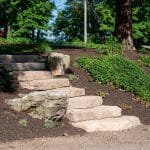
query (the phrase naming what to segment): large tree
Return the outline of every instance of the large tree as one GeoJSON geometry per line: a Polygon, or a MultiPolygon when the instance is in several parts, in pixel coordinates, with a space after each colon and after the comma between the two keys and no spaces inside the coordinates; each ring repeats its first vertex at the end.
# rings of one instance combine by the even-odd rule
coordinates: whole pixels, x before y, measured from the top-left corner
{"type": "MultiPolygon", "coordinates": [[[[51,13],[54,7],[54,4],[48,0],[25,0],[27,1],[21,0],[0,0],[0,8],[1,12],[0,17],[0,21],[4,27],[5,31],[5,37],[9,37],[12,32],[15,36],[30,37],[34,38],[35,32],[35,30],[44,30],[48,29],[48,23],[51,16],[51,13]]],[[[38,32],[37,32],[38,34],[40,33],[38,32]]]]}
{"type": "Polygon", "coordinates": [[[132,35],[132,8],[131,10],[132,4],[132,0],[116,0],[116,16],[115,31],[115,35],[119,40],[124,42],[124,50],[136,50],[133,42],[132,35]]]}

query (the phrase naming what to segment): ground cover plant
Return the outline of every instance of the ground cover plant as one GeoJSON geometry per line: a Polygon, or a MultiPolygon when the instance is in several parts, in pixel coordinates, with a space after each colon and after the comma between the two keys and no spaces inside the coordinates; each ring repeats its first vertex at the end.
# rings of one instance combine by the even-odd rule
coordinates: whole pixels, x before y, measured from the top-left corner
{"type": "Polygon", "coordinates": [[[131,91],[132,92],[136,95],[140,97],[145,101],[150,101],[150,76],[145,73],[143,69],[133,62],[127,59],[120,56],[107,56],[102,58],[100,57],[91,58],[89,57],[81,57],[77,59],[77,63],[78,63],[80,67],[88,71],[95,80],[101,83],[105,83],[103,84],[109,83],[113,84],[115,87],[123,89],[127,91],[131,91]]]}
{"type": "Polygon", "coordinates": [[[141,55],[140,60],[145,66],[150,67],[150,56],[142,56],[141,55]]]}

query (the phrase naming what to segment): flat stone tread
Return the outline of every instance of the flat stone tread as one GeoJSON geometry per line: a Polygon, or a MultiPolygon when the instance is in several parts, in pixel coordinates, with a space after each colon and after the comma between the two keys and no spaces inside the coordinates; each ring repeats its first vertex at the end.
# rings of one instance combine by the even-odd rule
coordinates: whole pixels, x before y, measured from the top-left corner
{"type": "Polygon", "coordinates": [[[88,132],[105,131],[120,131],[130,129],[140,125],[141,124],[139,118],[138,118],[134,116],[120,116],[122,117],[112,118],[108,118],[100,120],[92,120],[75,123],[72,123],[73,126],[79,128],[80,128],[88,132]]]}
{"type": "Polygon", "coordinates": [[[59,88],[63,87],[67,87],[70,86],[70,83],[68,78],[54,78],[54,79],[38,80],[28,81],[20,82],[21,89],[22,88],[33,90],[47,90],[59,88]]]}
{"type": "Polygon", "coordinates": [[[10,73],[12,75],[17,78],[18,81],[25,81],[36,80],[40,80],[49,79],[53,78],[51,72],[49,71],[14,71],[10,73]]]}
{"type": "Polygon", "coordinates": [[[92,107],[94,108],[79,109],[75,109],[67,110],[66,117],[72,122],[77,122],[89,120],[94,120],[108,118],[117,117],[121,116],[121,108],[120,108],[116,106],[112,106],[100,105],[102,106],[92,107]]]}
{"type": "Polygon", "coordinates": [[[43,59],[42,56],[38,55],[0,55],[0,62],[3,63],[16,63],[21,62],[19,63],[30,62],[39,62],[43,59]]]}
{"type": "Polygon", "coordinates": [[[26,63],[0,63],[1,68],[2,67],[4,67],[9,71],[23,71],[38,70],[45,70],[46,68],[44,63],[33,62],[30,62],[26,63]]]}
{"type": "Polygon", "coordinates": [[[85,95],[85,89],[83,88],[78,88],[70,86],[71,87],[67,87],[59,88],[51,90],[52,91],[58,91],[66,93],[67,96],[71,98],[74,97],[82,96],[85,95]]]}
{"type": "Polygon", "coordinates": [[[68,106],[69,108],[67,109],[74,109],[78,108],[76,109],[87,108],[91,108],[102,105],[103,102],[102,97],[98,96],[92,96],[88,95],[90,96],[83,96],[71,98],[70,97],[68,106]]]}

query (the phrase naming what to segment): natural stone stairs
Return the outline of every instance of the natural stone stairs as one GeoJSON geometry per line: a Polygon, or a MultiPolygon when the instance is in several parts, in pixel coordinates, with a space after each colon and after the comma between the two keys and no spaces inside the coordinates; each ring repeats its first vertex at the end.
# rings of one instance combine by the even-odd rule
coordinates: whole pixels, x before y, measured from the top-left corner
{"type": "Polygon", "coordinates": [[[33,58],[29,56],[22,56],[19,59],[18,56],[8,56],[0,56],[0,63],[4,65],[13,64],[8,66],[11,75],[13,75],[18,81],[21,88],[23,88],[35,91],[28,94],[23,94],[18,98],[14,99],[6,100],[6,103],[10,105],[11,108],[17,111],[24,111],[28,113],[32,116],[36,118],[49,118],[54,117],[54,115],[61,117],[65,112],[65,117],[69,120],[72,125],[78,128],[81,128],[88,132],[101,131],[118,131],[132,128],[140,125],[140,121],[137,117],[131,116],[121,116],[121,108],[114,106],[110,106],[102,105],[103,101],[101,96],[91,96],[93,95],[86,96],[85,89],[77,88],[70,85],[69,79],[65,78],[55,78],[51,72],[47,71],[45,65],[41,56],[33,56],[33,58]],[[36,64],[37,68],[32,66],[36,64]],[[20,66],[16,66],[18,63],[20,66]]]}
{"type": "Polygon", "coordinates": [[[47,58],[43,57],[45,56],[39,55],[0,55],[0,67],[3,67],[7,69],[7,71],[22,71],[39,70],[45,70],[46,68],[45,62],[47,58]]]}

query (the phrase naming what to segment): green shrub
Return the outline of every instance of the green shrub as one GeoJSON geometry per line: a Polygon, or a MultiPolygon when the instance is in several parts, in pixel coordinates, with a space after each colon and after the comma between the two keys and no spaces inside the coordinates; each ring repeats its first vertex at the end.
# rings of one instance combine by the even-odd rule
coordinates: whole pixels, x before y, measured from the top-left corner
{"type": "Polygon", "coordinates": [[[123,45],[116,40],[114,39],[115,40],[111,39],[113,40],[109,40],[104,44],[99,45],[99,49],[98,47],[97,52],[98,54],[111,55],[122,55],[123,51],[123,45]]]}
{"type": "Polygon", "coordinates": [[[44,125],[43,123],[43,128],[48,129],[49,128],[53,128],[55,126],[55,122],[51,120],[45,120],[44,125]]]}
{"type": "Polygon", "coordinates": [[[52,49],[48,43],[49,42],[44,41],[43,42],[39,42],[37,45],[36,50],[37,51],[40,53],[48,53],[52,51],[52,49]]]}
{"type": "Polygon", "coordinates": [[[14,37],[16,38],[10,38],[6,39],[4,38],[0,38],[0,45],[9,45],[22,44],[29,44],[33,42],[29,39],[25,38],[20,38],[14,37]]]}
{"type": "Polygon", "coordinates": [[[145,73],[142,68],[141,68],[136,64],[135,63],[124,58],[119,56],[106,56],[108,57],[100,58],[94,58],[82,57],[77,60],[77,62],[81,68],[82,68],[88,71],[95,80],[102,83],[111,83],[115,86],[119,88],[125,89],[126,91],[130,91],[134,93],[136,95],[142,98],[146,101],[150,101],[150,76],[145,73]]]}
{"type": "Polygon", "coordinates": [[[146,66],[150,67],[150,56],[141,56],[140,59],[141,62],[146,66]]]}

